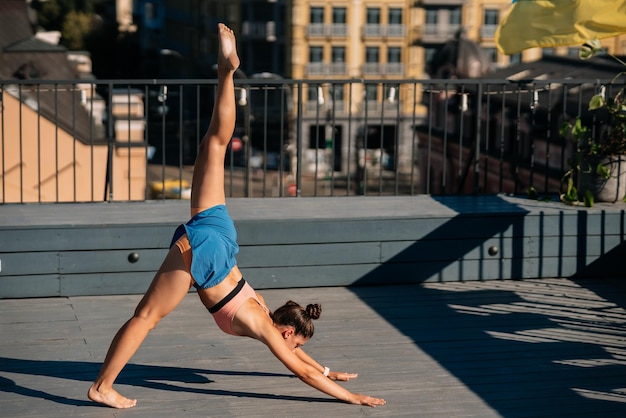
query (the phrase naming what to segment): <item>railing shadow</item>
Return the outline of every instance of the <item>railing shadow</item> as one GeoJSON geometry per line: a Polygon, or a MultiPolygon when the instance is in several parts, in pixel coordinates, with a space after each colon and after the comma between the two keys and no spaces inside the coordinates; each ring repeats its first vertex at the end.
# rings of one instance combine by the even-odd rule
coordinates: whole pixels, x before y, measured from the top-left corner
{"type": "MultiPolygon", "coordinates": [[[[623,389],[626,384],[626,342],[623,325],[626,321],[626,293],[624,287],[618,293],[592,279],[570,281],[543,279],[528,281],[476,281],[464,283],[461,273],[457,283],[432,282],[446,263],[424,263],[423,268],[408,267],[407,261],[424,252],[431,252],[429,241],[459,235],[459,229],[467,227],[468,219],[478,208],[467,205],[466,201],[453,198],[439,198],[440,202],[455,210],[459,214],[362,278],[357,284],[368,284],[376,277],[398,274],[406,275],[405,281],[416,285],[376,287],[356,286],[350,289],[387,321],[407,336],[421,349],[503,417],[540,416],[623,416],[626,412],[626,394],[623,389]]],[[[483,240],[500,235],[509,230],[513,238],[509,278],[524,278],[524,217],[529,211],[495,197],[484,199],[483,204],[498,206],[498,211],[481,225],[483,240]]],[[[586,212],[580,211],[576,216],[580,236],[576,241],[578,271],[587,275],[593,270],[593,263],[587,266],[586,212]]],[[[476,240],[462,240],[448,249],[448,264],[459,260],[476,247],[476,240]]],[[[600,257],[596,264],[600,264],[615,253],[623,254],[625,247],[621,244],[600,257]]],[[[483,219],[488,211],[482,206],[483,219]]]]}

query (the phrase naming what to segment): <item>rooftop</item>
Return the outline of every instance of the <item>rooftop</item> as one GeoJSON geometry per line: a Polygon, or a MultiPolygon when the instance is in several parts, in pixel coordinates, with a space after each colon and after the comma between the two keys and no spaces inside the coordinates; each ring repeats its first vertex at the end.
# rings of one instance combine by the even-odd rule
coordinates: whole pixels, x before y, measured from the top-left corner
{"type": "Polygon", "coordinates": [[[316,333],[304,348],[318,361],[334,370],[359,372],[359,378],[342,384],[352,391],[385,398],[388,405],[374,409],[343,404],[297,381],[262,345],[249,339],[232,337],[220,332],[195,295],[191,293],[150,335],[120,377],[117,388],[124,394],[139,399],[138,407],[122,412],[93,404],[85,396],[90,382],[94,379],[114,333],[131,314],[140,295],[0,300],[0,406],[4,416],[19,417],[169,417],[176,416],[199,417],[320,417],[556,417],[623,416],[626,412],[626,310],[626,285],[623,281],[552,279],[535,280],[438,283],[374,287],[332,287],[268,290],[261,292],[272,309],[290,298],[305,303],[322,303],[324,313],[316,323],[316,333]]]}

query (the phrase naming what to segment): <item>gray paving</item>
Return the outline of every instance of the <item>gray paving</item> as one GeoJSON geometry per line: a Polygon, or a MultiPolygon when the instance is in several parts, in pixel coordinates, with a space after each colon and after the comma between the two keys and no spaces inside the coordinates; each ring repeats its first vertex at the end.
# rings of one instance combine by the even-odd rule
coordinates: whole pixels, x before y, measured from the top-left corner
{"type": "Polygon", "coordinates": [[[132,312],[140,295],[0,300],[0,416],[13,417],[361,417],[622,417],[626,414],[626,285],[623,281],[548,279],[540,280],[475,282],[351,288],[339,287],[267,290],[262,292],[272,308],[289,299],[323,304],[323,315],[316,324],[316,334],[304,349],[331,369],[359,372],[359,378],[343,384],[352,391],[383,397],[389,404],[374,409],[340,403],[296,380],[258,341],[221,334],[194,294],[189,294],[177,309],[154,330],[120,376],[117,390],[140,401],[134,409],[121,411],[95,405],[84,396],[91,381],[96,375],[112,336],[132,312]]]}

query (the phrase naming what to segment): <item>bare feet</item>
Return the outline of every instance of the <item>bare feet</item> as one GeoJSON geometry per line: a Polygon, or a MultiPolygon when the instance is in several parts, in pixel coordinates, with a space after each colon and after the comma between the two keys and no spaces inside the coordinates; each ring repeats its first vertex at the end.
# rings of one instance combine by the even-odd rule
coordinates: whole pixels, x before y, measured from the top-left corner
{"type": "Polygon", "coordinates": [[[122,409],[134,407],[136,405],[137,401],[133,399],[129,399],[124,397],[112,388],[107,391],[102,391],[102,388],[97,388],[94,383],[90,388],[88,392],[88,398],[95,402],[99,403],[115,408],[122,409]]]}
{"type": "Polygon", "coordinates": [[[240,60],[237,54],[235,37],[233,32],[230,28],[220,22],[218,25],[219,33],[218,32],[219,41],[218,64],[218,70],[229,71],[229,72],[234,71],[240,66],[240,60]]]}

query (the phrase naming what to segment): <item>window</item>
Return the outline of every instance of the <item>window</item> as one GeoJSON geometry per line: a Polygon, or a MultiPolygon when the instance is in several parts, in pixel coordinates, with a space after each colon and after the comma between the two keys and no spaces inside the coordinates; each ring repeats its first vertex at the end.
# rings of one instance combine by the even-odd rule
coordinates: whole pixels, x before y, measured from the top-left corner
{"type": "Polygon", "coordinates": [[[308,101],[317,101],[318,99],[318,87],[315,85],[309,85],[307,91],[308,89],[308,95],[307,93],[308,99],[308,101]]]}
{"type": "Polygon", "coordinates": [[[570,47],[567,51],[567,55],[568,57],[577,58],[579,57],[579,48],[574,48],[570,47]]]}
{"type": "Polygon", "coordinates": [[[427,9],[426,11],[425,22],[427,24],[437,24],[438,22],[438,10],[431,9],[427,9]]]}
{"type": "Polygon", "coordinates": [[[335,101],[343,101],[344,99],[344,85],[342,84],[332,84],[330,88],[330,93],[335,101]]]}
{"type": "Polygon", "coordinates": [[[390,25],[393,24],[402,24],[402,9],[398,8],[390,8],[389,11],[388,22],[390,25]]]}
{"type": "Polygon", "coordinates": [[[499,12],[498,10],[490,9],[486,9],[484,12],[484,25],[497,26],[499,22],[498,23],[499,12]]]}
{"type": "Polygon", "coordinates": [[[345,61],[345,56],[346,48],[342,46],[338,46],[338,47],[333,46],[331,52],[332,62],[335,63],[344,63],[345,61]]]}
{"type": "Polygon", "coordinates": [[[451,9],[449,13],[449,23],[455,25],[460,25],[461,23],[461,8],[454,8],[456,9],[451,9]]]}
{"type": "Polygon", "coordinates": [[[369,63],[378,63],[379,61],[379,47],[366,47],[366,62],[369,63]]]}
{"type": "Polygon", "coordinates": [[[321,46],[310,46],[309,49],[309,62],[314,63],[319,63],[323,62],[323,47],[321,46]]]}
{"type": "Polygon", "coordinates": [[[324,23],[324,11],[323,7],[311,7],[310,10],[310,23],[324,23]]]}
{"type": "Polygon", "coordinates": [[[346,22],[346,8],[344,7],[334,7],[332,10],[332,23],[335,24],[345,24],[346,22]]]}
{"type": "Polygon", "coordinates": [[[427,65],[431,62],[438,50],[437,48],[433,47],[424,47],[424,61],[427,65]]]}
{"type": "Polygon", "coordinates": [[[521,53],[511,54],[510,57],[509,63],[510,65],[514,64],[518,64],[521,63],[521,59],[522,55],[521,53]]]}
{"type": "Polygon", "coordinates": [[[399,47],[388,47],[387,54],[387,62],[390,63],[400,63],[401,61],[401,48],[399,47]]]}
{"type": "Polygon", "coordinates": [[[380,8],[369,8],[368,6],[366,13],[366,23],[369,24],[380,24],[380,8]]]}
{"type": "Polygon", "coordinates": [[[550,56],[555,55],[555,48],[543,48],[542,51],[542,56],[550,56]]]}
{"type": "Polygon", "coordinates": [[[366,87],[365,92],[366,100],[371,101],[376,101],[378,98],[378,86],[375,84],[368,84],[364,87],[366,87]]]}

